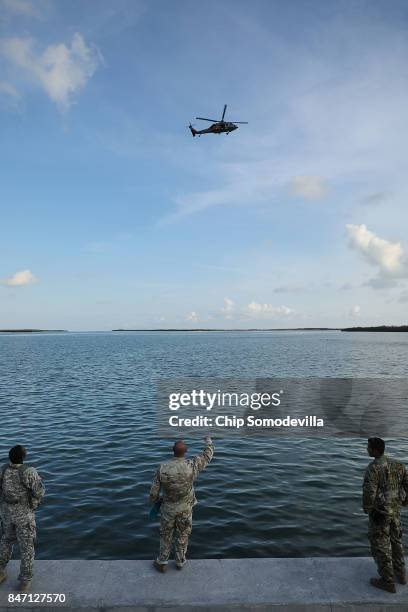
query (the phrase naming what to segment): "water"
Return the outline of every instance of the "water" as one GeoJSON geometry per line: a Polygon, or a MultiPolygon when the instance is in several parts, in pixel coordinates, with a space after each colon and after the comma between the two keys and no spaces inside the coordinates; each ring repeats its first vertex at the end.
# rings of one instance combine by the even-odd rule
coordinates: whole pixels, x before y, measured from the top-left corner
{"type": "MultiPolygon", "coordinates": [[[[17,442],[26,445],[47,486],[47,498],[38,514],[38,557],[52,559],[72,558],[131,559],[154,558],[158,543],[157,523],[148,521],[148,493],[157,464],[168,457],[172,442],[154,436],[155,382],[160,377],[217,377],[322,376],[407,376],[408,334],[392,333],[375,334],[328,332],[237,332],[194,333],[180,332],[147,333],[108,333],[0,335],[0,402],[1,424],[0,455],[6,462],[8,449],[17,442]]],[[[368,555],[366,516],[361,511],[361,482],[368,459],[363,439],[233,437],[216,440],[216,454],[212,464],[197,480],[196,492],[199,502],[194,511],[194,528],[189,549],[191,558],[368,555]]],[[[406,461],[408,450],[407,439],[386,439],[389,454],[406,461]]],[[[190,440],[190,455],[200,451],[203,443],[198,437],[190,440]]]]}

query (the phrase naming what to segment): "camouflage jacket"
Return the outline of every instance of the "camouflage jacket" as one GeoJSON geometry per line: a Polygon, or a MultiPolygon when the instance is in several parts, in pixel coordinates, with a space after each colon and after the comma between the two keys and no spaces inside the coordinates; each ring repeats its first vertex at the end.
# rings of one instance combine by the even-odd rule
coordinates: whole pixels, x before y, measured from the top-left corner
{"type": "Polygon", "coordinates": [[[408,475],[404,464],[384,455],[373,460],[366,469],[363,486],[363,495],[362,504],[364,512],[368,513],[374,511],[386,514],[390,514],[399,512],[401,505],[408,505],[408,475]]]}
{"type": "Polygon", "coordinates": [[[1,482],[0,485],[0,512],[3,517],[10,515],[20,515],[26,513],[33,512],[39,504],[44,496],[45,492],[45,488],[41,478],[35,468],[26,466],[20,474],[21,464],[15,464],[11,463],[2,467],[0,473],[1,482]]]}
{"type": "Polygon", "coordinates": [[[162,511],[176,513],[191,509],[197,502],[195,495],[193,484],[199,473],[206,468],[213,456],[214,452],[214,446],[210,438],[208,440],[205,447],[201,454],[191,459],[179,458],[175,457],[161,464],[156,472],[150,492],[150,502],[154,503],[159,500],[161,489],[163,492],[163,502],[162,511]]]}

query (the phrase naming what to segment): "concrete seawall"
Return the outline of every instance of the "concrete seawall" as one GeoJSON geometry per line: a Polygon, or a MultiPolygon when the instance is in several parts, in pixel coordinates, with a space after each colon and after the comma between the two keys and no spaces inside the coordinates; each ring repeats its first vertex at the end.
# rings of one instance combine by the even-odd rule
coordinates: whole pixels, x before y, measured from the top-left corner
{"type": "Polygon", "coordinates": [[[177,571],[172,563],[165,575],[155,571],[150,561],[37,561],[31,594],[66,594],[66,603],[9,603],[9,594],[16,595],[15,587],[18,571],[18,562],[14,561],[8,565],[8,581],[0,585],[0,612],[16,608],[30,610],[66,608],[70,610],[112,612],[194,611],[207,612],[215,610],[236,612],[247,611],[341,612],[348,611],[390,612],[397,610],[408,612],[408,586],[397,585],[397,594],[391,594],[375,589],[368,584],[369,578],[376,575],[373,561],[368,558],[299,558],[216,560],[190,560],[182,571],[177,571]]]}

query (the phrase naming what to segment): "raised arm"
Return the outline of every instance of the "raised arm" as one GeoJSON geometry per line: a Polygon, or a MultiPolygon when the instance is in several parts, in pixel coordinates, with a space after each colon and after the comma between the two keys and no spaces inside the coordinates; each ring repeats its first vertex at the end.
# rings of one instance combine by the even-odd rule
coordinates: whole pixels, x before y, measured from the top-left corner
{"type": "Polygon", "coordinates": [[[150,492],[149,498],[149,502],[153,504],[159,501],[160,495],[161,482],[160,479],[160,467],[156,472],[153,481],[150,492]]]}
{"type": "Polygon", "coordinates": [[[378,483],[378,475],[376,470],[369,465],[366,470],[363,485],[363,489],[362,506],[365,513],[367,513],[374,509],[376,497],[377,497],[378,483]]]}
{"type": "Polygon", "coordinates": [[[201,471],[205,469],[212,459],[214,452],[214,445],[210,437],[205,438],[206,445],[202,453],[190,460],[193,470],[194,478],[196,478],[201,471]]]}

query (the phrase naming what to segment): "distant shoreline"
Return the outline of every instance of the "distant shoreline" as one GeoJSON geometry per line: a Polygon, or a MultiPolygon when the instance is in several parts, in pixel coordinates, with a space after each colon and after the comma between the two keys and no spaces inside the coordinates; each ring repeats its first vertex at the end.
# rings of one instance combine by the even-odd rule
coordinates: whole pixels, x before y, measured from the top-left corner
{"type": "Polygon", "coordinates": [[[127,329],[121,328],[110,330],[113,332],[245,332],[286,331],[330,331],[353,332],[408,332],[408,325],[398,326],[391,326],[381,325],[383,326],[338,328],[321,327],[299,328],[232,328],[167,328],[145,329],[127,329]]]}
{"type": "Polygon", "coordinates": [[[0,329],[0,333],[67,333],[67,330],[53,330],[31,329],[0,329]]]}
{"type": "Polygon", "coordinates": [[[357,327],[345,328],[340,331],[348,332],[408,332],[408,325],[396,326],[391,326],[381,325],[383,326],[361,327],[357,327]]]}
{"type": "MultiPolygon", "coordinates": [[[[322,327],[288,328],[170,328],[134,329],[119,328],[110,330],[112,332],[141,332],[139,333],[148,332],[267,332],[271,331],[275,332],[296,331],[330,331],[353,332],[408,332],[408,325],[396,326],[390,326],[382,325],[382,326],[338,328],[322,327]]],[[[27,333],[70,333],[70,330],[56,329],[39,329],[24,328],[20,329],[0,329],[0,333],[8,333],[12,334],[27,333]]],[[[96,331],[93,333],[107,333],[104,331],[96,331]]],[[[90,332],[81,332],[85,334],[90,332]]]]}
{"type": "Polygon", "coordinates": [[[267,331],[339,331],[339,328],[333,328],[318,327],[314,328],[246,328],[242,329],[238,328],[170,328],[142,329],[124,329],[120,328],[111,330],[113,332],[189,332],[236,332],[267,331]]]}

